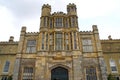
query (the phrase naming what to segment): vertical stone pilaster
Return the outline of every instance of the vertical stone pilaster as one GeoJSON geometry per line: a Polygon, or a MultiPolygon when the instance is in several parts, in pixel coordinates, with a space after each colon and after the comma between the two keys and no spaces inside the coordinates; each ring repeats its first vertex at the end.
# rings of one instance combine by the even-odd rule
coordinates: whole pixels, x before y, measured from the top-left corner
{"type": "Polygon", "coordinates": [[[80,37],[79,32],[77,32],[77,36],[78,42],[78,48],[80,51],[80,37]]]}
{"type": "Polygon", "coordinates": [[[56,43],[55,45],[56,42],[55,39],[56,41],[55,36],[56,36],[54,31],[53,39],[54,43],[53,41],[54,51],[56,47],[56,43]]]}
{"type": "Polygon", "coordinates": [[[13,80],[19,80],[20,78],[20,73],[21,75],[20,71],[20,67],[21,63],[20,65],[21,61],[20,63],[21,59],[21,55],[22,57],[24,43],[26,31],[26,27],[24,25],[21,30],[20,39],[18,45],[18,52],[16,56],[16,61],[14,67],[13,80]]]}
{"type": "Polygon", "coordinates": [[[107,80],[107,71],[105,62],[103,58],[104,57],[99,57],[99,59],[100,71],[102,78],[101,80],[107,80]]]}
{"type": "Polygon", "coordinates": [[[69,17],[68,19],[67,17],[68,27],[70,27],[69,17]]]}
{"type": "Polygon", "coordinates": [[[82,57],[77,55],[73,55],[73,80],[82,80],[83,78],[83,74],[82,71],[83,73],[82,69],[83,71],[82,66],[82,57]]]}
{"type": "Polygon", "coordinates": [[[64,45],[65,39],[64,35],[65,36],[64,32],[62,32],[62,38],[63,36],[62,43],[62,47],[63,49],[61,50],[65,50],[65,47],[64,49],[65,46],[64,45]]]}
{"type": "Polygon", "coordinates": [[[69,50],[71,50],[71,40],[70,31],[68,34],[68,38],[69,42],[68,40],[69,44],[69,50]]]}
{"type": "Polygon", "coordinates": [[[99,76],[100,80],[107,80],[107,73],[105,64],[103,56],[101,44],[99,36],[99,31],[98,33],[97,25],[93,25],[92,28],[93,26],[93,31],[96,45],[96,50],[98,53],[98,60],[99,64],[98,62],[99,66],[100,74],[99,73],[100,78],[99,76]]]}
{"type": "Polygon", "coordinates": [[[36,67],[35,72],[35,80],[45,80],[45,68],[46,70],[45,66],[45,62],[43,58],[41,59],[39,56],[36,60],[35,69],[36,67]]]}
{"type": "Polygon", "coordinates": [[[49,47],[50,43],[49,38],[50,40],[50,33],[48,33],[48,50],[49,52],[49,47]]]}
{"type": "Polygon", "coordinates": [[[54,16],[53,20],[53,24],[54,26],[53,27],[57,26],[55,24],[55,20],[56,18],[54,16]]]}
{"type": "Polygon", "coordinates": [[[78,42],[78,36],[76,31],[76,39],[77,49],[79,49],[78,42]]]}
{"type": "Polygon", "coordinates": [[[71,33],[72,41],[71,45],[72,44],[71,48],[73,51],[74,47],[74,35],[72,31],[71,33]]]}
{"type": "Polygon", "coordinates": [[[16,59],[14,67],[13,78],[13,80],[18,80],[19,73],[18,75],[19,72],[20,64],[20,59],[16,59]]]}
{"type": "Polygon", "coordinates": [[[64,25],[64,18],[62,18],[62,28],[64,25]]]}
{"type": "Polygon", "coordinates": [[[44,36],[44,49],[45,51],[47,46],[46,45],[46,35],[47,33],[45,31],[44,36]]]}

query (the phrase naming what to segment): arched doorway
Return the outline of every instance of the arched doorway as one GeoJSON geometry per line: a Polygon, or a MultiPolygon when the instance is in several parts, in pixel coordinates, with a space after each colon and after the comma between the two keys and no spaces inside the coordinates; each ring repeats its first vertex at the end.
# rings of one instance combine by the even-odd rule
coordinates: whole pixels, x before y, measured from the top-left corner
{"type": "Polygon", "coordinates": [[[62,67],[57,67],[51,70],[51,80],[68,80],[68,70],[62,67]]]}

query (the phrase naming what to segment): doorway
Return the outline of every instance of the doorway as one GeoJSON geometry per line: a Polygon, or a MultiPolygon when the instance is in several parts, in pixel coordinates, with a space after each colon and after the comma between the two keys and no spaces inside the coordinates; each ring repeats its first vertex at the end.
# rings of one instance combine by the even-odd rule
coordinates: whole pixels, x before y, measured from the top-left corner
{"type": "Polygon", "coordinates": [[[57,67],[51,70],[51,80],[68,80],[68,69],[61,67],[57,67]]]}

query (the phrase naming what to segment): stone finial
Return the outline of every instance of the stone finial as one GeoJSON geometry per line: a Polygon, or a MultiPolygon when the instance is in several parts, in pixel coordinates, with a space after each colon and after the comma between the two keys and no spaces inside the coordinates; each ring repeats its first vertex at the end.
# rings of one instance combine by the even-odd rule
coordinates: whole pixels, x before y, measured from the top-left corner
{"type": "Polygon", "coordinates": [[[26,26],[22,26],[21,32],[26,32],[26,26]]]}
{"type": "Polygon", "coordinates": [[[98,31],[97,25],[92,25],[93,31],[98,31]]]}
{"type": "Polygon", "coordinates": [[[112,38],[110,34],[108,37],[109,40],[112,40],[112,38]]]}
{"type": "Polygon", "coordinates": [[[13,42],[14,41],[14,37],[12,35],[11,37],[10,35],[9,42],[13,42]]]}

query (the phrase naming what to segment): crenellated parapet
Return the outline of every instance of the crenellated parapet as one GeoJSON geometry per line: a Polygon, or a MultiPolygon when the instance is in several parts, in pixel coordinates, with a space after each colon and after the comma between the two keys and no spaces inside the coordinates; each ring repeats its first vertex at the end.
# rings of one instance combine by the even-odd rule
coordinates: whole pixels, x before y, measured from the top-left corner
{"type": "Polygon", "coordinates": [[[9,41],[0,41],[1,46],[3,43],[3,45],[6,44],[18,44],[18,41],[14,41],[14,37],[12,36],[10,36],[9,41]]]}
{"type": "Polygon", "coordinates": [[[75,7],[77,6],[73,3],[70,3],[66,6],[69,7],[75,7]]]}
{"type": "Polygon", "coordinates": [[[93,34],[93,32],[91,31],[81,31],[78,33],[83,34],[93,34]]]}
{"type": "Polygon", "coordinates": [[[42,9],[44,8],[48,8],[51,9],[51,6],[48,4],[43,4],[42,9]]]}
{"type": "Polygon", "coordinates": [[[51,14],[53,15],[51,16],[66,16],[66,13],[60,12],[55,12],[51,14]]]}
{"type": "Polygon", "coordinates": [[[7,44],[8,46],[8,44],[12,45],[10,44],[18,44],[18,41],[11,42],[7,41],[1,41],[0,43],[1,45],[4,44],[2,45],[7,44]]]}
{"type": "Polygon", "coordinates": [[[28,32],[24,35],[29,36],[38,36],[39,32],[28,32]]]}
{"type": "Polygon", "coordinates": [[[15,55],[17,53],[18,43],[18,41],[14,41],[14,37],[12,36],[10,36],[9,41],[1,41],[0,44],[0,55],[5,55],[3,54],[12,55],[10,54],[15,55]]]}

